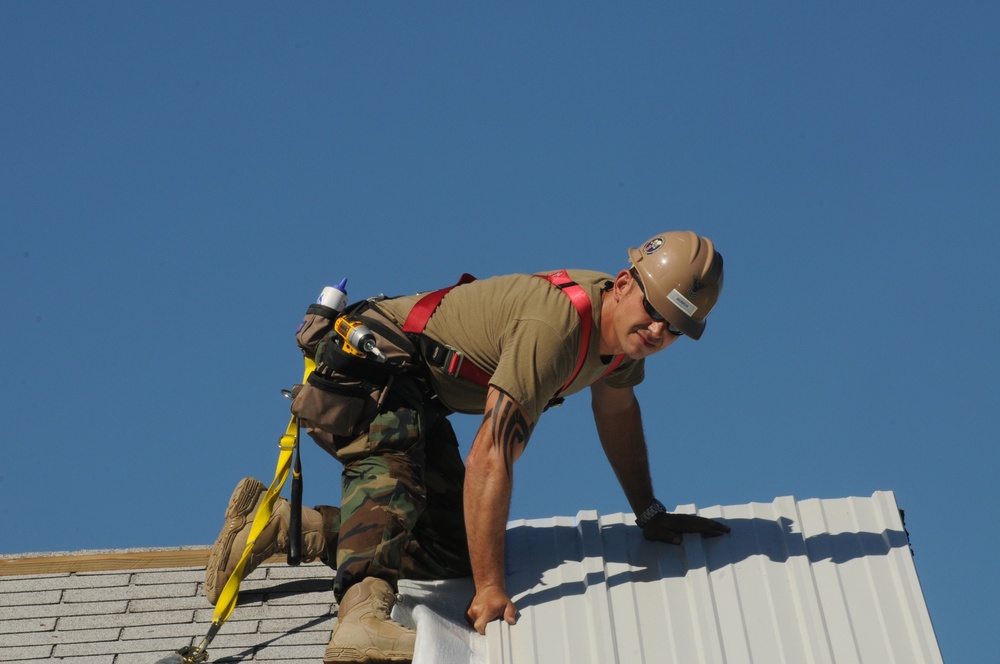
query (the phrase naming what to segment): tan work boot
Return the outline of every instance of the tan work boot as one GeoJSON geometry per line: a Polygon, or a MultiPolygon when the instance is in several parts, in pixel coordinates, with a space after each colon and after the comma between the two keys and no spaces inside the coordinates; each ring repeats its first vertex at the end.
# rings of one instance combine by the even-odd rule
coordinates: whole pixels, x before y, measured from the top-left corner
{"type": "MultiPolygon", "coordinates": [[[[205,595],[212,604],[216,604],[225,585],[240,559],[248,541],[254,518],[268,488],[255,478],[247,477],[240,481],[233,493],[226,511],[226,520],[220,533],[211,550],[205,577],[205,595]]],[[[291,506],[287,500],[279,496],[273,505],[271,517],[257,538],[242,573],[243,579],[268,558],[274,555],[288,552],[288,531],[291,506]]],[[[328,524],[324,527],[324,515],[316,509],[302,508],[302,533],[301,556],[303,562],[309,562],[336,550],[336,530],[328,524]]],[[[327,508],[333,511],[333,516],[339,518],[335,508],[327,508]]]]}
{"type": "Polygon", "coordinates": [[[329,644],[324,655],[324,664],[383,662],[409,662],[413,659],[416,631],[390,619],[391,610],[396,601],[396,596],[388,582],[376,577],[367,577],[348,589],[339,606],[337,621],[329,644]]]}

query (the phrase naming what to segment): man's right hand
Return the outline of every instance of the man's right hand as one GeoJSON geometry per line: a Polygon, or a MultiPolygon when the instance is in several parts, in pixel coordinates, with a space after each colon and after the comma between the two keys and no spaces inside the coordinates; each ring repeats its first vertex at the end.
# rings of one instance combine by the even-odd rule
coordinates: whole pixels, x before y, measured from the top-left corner
{"type": "Polygon", "coordinates": [[[487,624],[493,620],[502,619],[510,625],[516,624],[517,609],[504,590],[495,586],[478,589],[466,613],[466,618],[479,634],[485,634],[487,624]]]}
{"type": "Polygon", "coordinates": [[[683,534],[688,533],[696,533],[708,537],[714,537],[729,533],[731,529],[723,523],[695,515],[669,513],[661,512],[653,516],[642,529],[645,539],[649,540],[666,542],[681,545],[683,534]]]}

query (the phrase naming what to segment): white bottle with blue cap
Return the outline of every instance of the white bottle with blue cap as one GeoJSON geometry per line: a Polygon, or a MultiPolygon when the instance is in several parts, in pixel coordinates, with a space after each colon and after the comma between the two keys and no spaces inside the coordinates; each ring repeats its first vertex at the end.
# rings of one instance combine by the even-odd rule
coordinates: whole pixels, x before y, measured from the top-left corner
{"type": "Polygon", "coordinates": [[[347,293],[346,288],[347,278],[343,278],[337,286],[328,286],[323,289],[316,303],[328,307],[334,310],[339,314],[347,304],[347,293]]]}

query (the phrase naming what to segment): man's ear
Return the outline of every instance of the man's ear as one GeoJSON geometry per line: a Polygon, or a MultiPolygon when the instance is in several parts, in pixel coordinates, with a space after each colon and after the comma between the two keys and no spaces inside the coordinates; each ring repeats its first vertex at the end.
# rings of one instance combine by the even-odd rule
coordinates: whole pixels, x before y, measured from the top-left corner
{"type": "Polygon", "coordinates": [[[631,286],[634,280],[629,270],[622,270],[616,276],[612,290],[614,292],[616,301],[621,299],[624,295],[628,293],[631,286]]]}

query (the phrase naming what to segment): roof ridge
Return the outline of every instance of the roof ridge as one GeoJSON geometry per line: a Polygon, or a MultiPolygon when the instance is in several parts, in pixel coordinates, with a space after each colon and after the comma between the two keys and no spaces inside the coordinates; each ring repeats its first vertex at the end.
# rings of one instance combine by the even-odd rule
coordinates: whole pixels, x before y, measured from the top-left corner
{"type": "MultiPolygon", "coordinates": [[[[0,577],[23,575],[125,570],[190,567],[205,567],[209,556],[210,548],[205,546],[156,549],[134,549],[67,552],[52,554],[25,554],[12,557],[6,556],[0,557],[0,577]]],[[[267,562],[284,559],[284,555],[270,558],[267,562]]]]}

